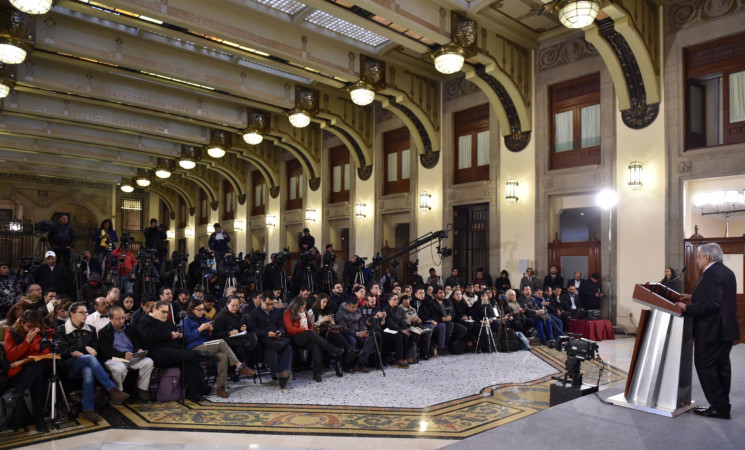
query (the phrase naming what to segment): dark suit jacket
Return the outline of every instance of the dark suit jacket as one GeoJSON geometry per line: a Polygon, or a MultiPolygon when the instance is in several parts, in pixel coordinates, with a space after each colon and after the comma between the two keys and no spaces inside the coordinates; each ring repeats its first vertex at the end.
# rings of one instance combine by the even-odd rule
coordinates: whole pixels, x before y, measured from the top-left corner
{"type": "MultiPolygon", "coordinates": [[[[98,337],[100,350],[99,355],[99,361],[104,362],[114,357],[124,358],[125,353],[118,350],[113,347],[114,343],[114,330],[113,325],[109,323],[98,331],[98,337]]],[[[136,352],[142,348],[139,341],[139,336],[134,326],[127,326],[124,331],[125,335],[128,337],[134,348],[134,352],[136,352]]]]}
{"type": "Polygon", "coordinates": [[[552,275],[547,275],[544,279],[543,284],[543,288],[549,287],[553,288],[555,286],[559,286],[563,288],[564,286],[564,278],[560,275],[556,275],[552,281],[552,275]]]}
{"type": "Polygon", "coordinates": [[[64,267],[57,263],[52,271],[48,264],[41,264],[33,274],[34,280],[37,284],[41,285],[43,291],[53,288],[58,293],[67,293],[66,289],[68,282],[68,277],[64,267]]]}
{"type": "MultiPolygon", "coordinates": [[[[579,291],[579,286],[576,286],[575,284],[575,280],[576,279],[572,278],[568,280],[567,281],[565,288],[566,289],[568,289],[569,286],[575,286],[579,291]]],[[[580,285],[585,280],[583,279],[580,280],[580,285]]]]}
{"type": "Polygon", "coordinates": [[[736,305],[736,279],[734,273],[720,261],[710,266],[702,275],[692,294],[692,304],[687,306],[685,314],[693,318],[693,332],[695,340],[704,342],[723,341],[734,341],[739,339],[739,328],[736,305]]]}
{"type": "MultiPolygon", "coordinates": [[[[572,312],[571,304],[571,300],[568,292],[564,292],[566,293],[562,293],[561,300],[562,309],[567,312],[572,312]]],[[[579,294],[576,294],[574,298],[575,305],[577,309],[582,309],[582,306],[579,294]]]]}

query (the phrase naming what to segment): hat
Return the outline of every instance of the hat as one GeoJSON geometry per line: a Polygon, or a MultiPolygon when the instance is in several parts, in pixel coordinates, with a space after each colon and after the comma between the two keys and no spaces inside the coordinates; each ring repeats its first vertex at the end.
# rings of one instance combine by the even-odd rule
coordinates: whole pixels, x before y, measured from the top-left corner
{"type": "Polygon", "coordinates": [[[221,227],[220,223],[216,223],[212,226],[214,226],[214,228],[221,228],[221,227]]]}
{"type": "Polygon", "coordinates": [[[56,257],[56,253],[55,252],[50,250],[45,253],[45,259],[51,256],[52,257],[56,257]]]}

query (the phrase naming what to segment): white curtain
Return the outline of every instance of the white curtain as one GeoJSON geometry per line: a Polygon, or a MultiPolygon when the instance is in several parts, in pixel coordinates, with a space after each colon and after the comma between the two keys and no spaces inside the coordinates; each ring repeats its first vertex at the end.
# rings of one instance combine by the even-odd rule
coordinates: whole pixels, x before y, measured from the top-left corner
{"type": "Polygon", "coordinates": [[[333,192],[336,193],[341,191],[341,166],[334,166],[333,169],[333,192]]]}
{"type": "Polygon", "coordinates": [[[397,160],[398,154],[394,152],[388,154],[388,164],[387,171],[388,169],[387,180],[389,182],[393,182],[397,181],[397,160]]]}
{"type": "Polygon", "coordinates": [[[296,195],[296,191],[298,180],[299,179],[295,176],[291,176],[289,182],[289,196],[290,200],[293,200],[297,198],[296,195]]]}
{"type": "Polygon", "coordinates": [[[600,104],[589,106],[581,108],[581,146],[582,148],[600,145],[600,104]]]}
{"type": "Polygon", "coordinates": [[[733,123],[745,121],[745,71],[729,74],[729,122],[733,123]]]}
{"type": "Polygon", "coordinates": [[[401,155],[401,180],[405,180],[410,178],[410,149],[405,149],[407,150],[402,150],[401,155]]]}
{"type": "Polygon", "coordinates": [[[482,131],[477,134],[477,166],[481,166],[488,165],[490,156],[489,142],[489,131],[482,131]]]}
{"type": "Polygon", "coordinates": [[[472,150],[472,137],[469,133],[469,135],[460,136],[458,139],[458,169],[467,169],[471,168],[472,164],[472,160],[471,156],[472,150]]]}
{"type": "Polygon", "coordinates": [[[298,177],[298,198],[302,199],[303,197],[304,183],[304,177],[301,173],[298,177]]]}
{"type": "Polygon", "coordinates": [[[344,165],[344,180],[343,187],[344,185],[344,190],[350,190],[350,164],[348,163],[344,165]]]}
{"type": "Polygon", "coordinates": [[[573,148],[573,111],[566,111],[555,115],[555,151],[560,152],[570,150],[573,148]]]}

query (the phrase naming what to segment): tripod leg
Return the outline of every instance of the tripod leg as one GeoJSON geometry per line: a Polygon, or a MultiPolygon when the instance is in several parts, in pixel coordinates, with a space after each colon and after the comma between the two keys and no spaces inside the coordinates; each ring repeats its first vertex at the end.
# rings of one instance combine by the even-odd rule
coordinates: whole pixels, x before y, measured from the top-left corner
{"type": "Polygon", "coordinates": [[[483,330],[483,326],[481,323],[479,327],[479,332],[477,338],[476,344],[476,348],[475,352],[478,353],[479,353],[480,350],[479,347],[480,338],[483,330]]]}

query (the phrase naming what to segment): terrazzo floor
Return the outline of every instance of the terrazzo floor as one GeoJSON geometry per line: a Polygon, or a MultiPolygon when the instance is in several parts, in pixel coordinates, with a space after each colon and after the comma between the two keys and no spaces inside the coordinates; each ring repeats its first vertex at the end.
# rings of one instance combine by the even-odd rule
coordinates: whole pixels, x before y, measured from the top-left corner
{"type": "Polygon", "coordinates": [[[262,386],[248,379],[243,379],[238,383],[230,383],[229,398],[223,399],[213,395],[207,399],[215,403],[253,403],[270,404],[275,403],[299,405],[400,407],[421,408],[477,394],[485,387],[508,383],[521,383],[557,373],[556,369],[531,352],[522,352],[505,353],[452,355],[410,365],[409,369],[386,368],[385,377],[379,372],[346,374],[341,378],[337,378],[332,368],[327,370],[321,384],[313,381],[311,371],[304,371],[296,374],[296,378],[283,390],[267,376],[262,386]],[[385,386],[384,390],[379,389],[381,385],[385,386]]]}

